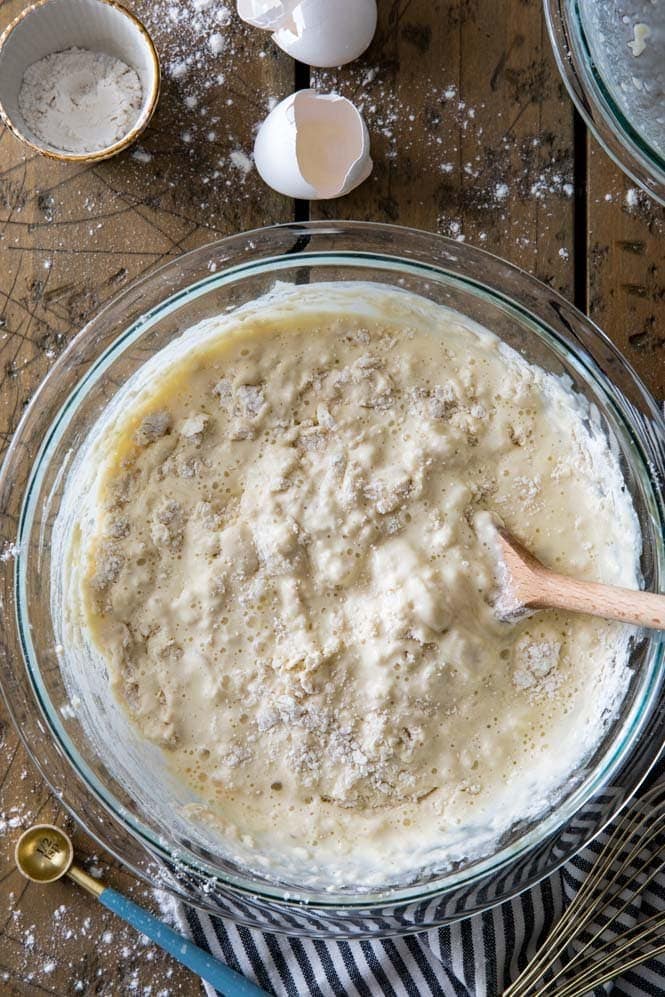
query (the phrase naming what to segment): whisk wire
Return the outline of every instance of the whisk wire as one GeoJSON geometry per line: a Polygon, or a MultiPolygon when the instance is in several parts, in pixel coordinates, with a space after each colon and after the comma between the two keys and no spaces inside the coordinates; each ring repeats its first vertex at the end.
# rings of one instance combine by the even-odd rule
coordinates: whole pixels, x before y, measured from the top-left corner
{"type": "MultiPolygon", "coordinates": [[[[578,965],[572,960],[558,976],[548,982],[538,993],[544,997],[550,992],[555,993],[557,997],[562,997],[570,987],[584,984],[586,993],[597,985],[597,975],[604,968],[614,967],[613,972],[616,976],[616,959],[629,949],[634,953],[636,964],[650,957],[653,950],[649,950],[638,956],[637,951],[645,949],[661,938],[665,922],[665,916],[658,914],[648,920],[653,923],[646,927],[647,922],[642,922],[623,934],[605,943],[600,949],[596,950],[578,965]],[[562,974],[565,978],[559,982],[555,991],[550,989],[562,974]],[[570,977],[566,975],[574,965],[574,973],[570,977]]],[[[627,963],[621,963],[624,968],[627,963]]]]}
{"type": "MultiPolygon", "coordinates": [[[[596,919],[606,911],[609,906],[625,892],[630,893],[623,903],[612,912],[611,919],[616,922],[634,902],[639,892],[643,892],[665,867],[665,858],[653,868],[640,884],[638,889],[630,891],[624,885],[617,898],[610,892],[613,885],[620,886],[620,878],[625,871],[632,869],[634,879],[638,879],[654,860],[649,853],[639,866],[637,861],[651,842],[660,832],[661,828],[660,823],[657,828],[645,839],[636,844],[620,868],[606,885],[598,900],[605,896],[604,902],[591,909],[591,914],[596,919]]],[[[577,961],[588,948],[607,931],[607,922],[595,932],[576,953],[573,961],[577,961]]],[[[604,944],[611,944],[611,941],[604,944]]]]}
{"type": "MultiPolygon", "coordinates": [[[[558,957],[560,950],[556,945],[560,938],[567,935],[569,924],[575,919],[578,909],[584,905],[587,894],[591,892],[600,876],[599,861],[606,849],[613,853],[615,849],[611,847],[614,843],[610,839],[599,854],[591,870],[565,912],[546,940],[541,950],[523,972],[505,992],[503,997],[517,997],[528,992],[530,986],[543,976],[551,967],[558,957]]],[[[590,915],[586,918],[582,917],[579,922],[580,926],[585,926],[590,915]]]]}
{"type": "Polygon", "coordinates": [[[665,952],[665,941],[655,948],[632,959],[622,964],[618,971],[615,965],[604,974],[590,981],[580,983],[577,979],[573,979],[567,989],[557,991],[557,997],[587,997],[590,991],[616,978],[619,972],[624,973],[650,959],[657,957],[665,952]]]}
{"type": "Polygon", "coordinates": [[[604,974],[602,983],[655,955],[656,949],[642,950],[657,941],[665,924],[665,918],[658,913],[623,932],[616,933],[595,950],[590,948],[616,924],[665,867],[665,857],[653,867],[654,859],[661,859],[649,848],[665,828],[665,786],[661,784],[654,787],[639,800],[629,806],[598,853],[587,876],[559,922],[551,932],[540,951],[522,973],[504,992],[504,997],[526,997],[530,992],[542,997],[565,997],[585,993],[599,985],[598,974],[604,974]],[[567,961],[564,954],[574,939],[584,942],[567,961]],[[562,965],[548,980],[544,980],[559,960],[562,965]],[[599,917],[603,923],[589,935],[588,925],[598,923],[599,917]],[[627,955],[629,948],[634,957],[619,965],[618,960],[627,955]],[[584,990],[575,990],[582,983],[584,990]]]}

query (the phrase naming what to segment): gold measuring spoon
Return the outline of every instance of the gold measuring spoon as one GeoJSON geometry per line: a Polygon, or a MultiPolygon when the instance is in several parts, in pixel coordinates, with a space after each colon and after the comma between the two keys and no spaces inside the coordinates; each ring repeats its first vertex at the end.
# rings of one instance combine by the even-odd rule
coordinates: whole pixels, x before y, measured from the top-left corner
{"type": "Polygon", "coordinates": [[[43,824],[31,827],[20,836],[15,848],[15,861],[20,872],[28,879],[38,883],[47,884],[67,876],[97,898],[100,902],[214,987],[228,997],[267,997],[264,991],[167,926],[157,918],[121,894],[92,877],[74,863],[74,853],[72,841],[59,827],[43,824]]]}

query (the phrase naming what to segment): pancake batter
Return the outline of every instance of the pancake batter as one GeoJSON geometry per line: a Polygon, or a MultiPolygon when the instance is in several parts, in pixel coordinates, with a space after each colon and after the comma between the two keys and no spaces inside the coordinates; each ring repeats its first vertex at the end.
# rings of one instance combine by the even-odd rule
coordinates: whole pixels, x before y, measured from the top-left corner
{"type": "Polygon", "coordinates": [[[472,830],[488,841],[545,808],[597,744],[628,683],[626,628],[586,617],[548,611],[511,624],[495,618],[496,566],[488,533],[496,516],[545,563],[581,578],[634,587],[638,529],[615,459],[568,388],[462,316],[394,291],[367,288],[373,317],[353,310],[358,290],[319,284],[208,327],[200,343],[153,375],[132,409],[103,431],[93,526],[86,531],[81,591],[88,626],[107,663],[113,688],[146,738],[160,745],[201,798],[197,812],[266,854],[276,849],[336,869],[349,849],[397,872],[472,830]]]}

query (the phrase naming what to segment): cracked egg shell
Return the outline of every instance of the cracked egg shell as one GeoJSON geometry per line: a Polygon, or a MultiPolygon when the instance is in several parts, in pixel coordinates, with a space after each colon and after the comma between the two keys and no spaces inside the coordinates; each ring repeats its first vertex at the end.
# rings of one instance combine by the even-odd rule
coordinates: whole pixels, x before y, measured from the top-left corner
{"type": "Polygon", "coordinates": [[[274,31],[288,23],[293,10],[299,5],[300,0],[238,0],[237,5],[238,14],[243,21],[261,29],[274,31]]]}
{"type": "Polygon", "coordinates": [[[295,59],[315,67],[331,67],[343,65],[355,59],[365,51],[371,42],[377,26],[377,9],[376,0],[304,0],[238,0],[238,12],[241,18],[252,25],[273,31],[274,42],[295,59]]]}
{"type": "Polygon", "coordinates": [[[322,94],[312,90],[302,90],[288,97],[275,107],[262,124],[257,134],[254,151],[255,165],[263,180],[276,191],[292,198],[313,200],[328,199],[345,195],[368,178],[373,168],[368,130],[360,113],[350,101],[338,94],[322,94]]]}

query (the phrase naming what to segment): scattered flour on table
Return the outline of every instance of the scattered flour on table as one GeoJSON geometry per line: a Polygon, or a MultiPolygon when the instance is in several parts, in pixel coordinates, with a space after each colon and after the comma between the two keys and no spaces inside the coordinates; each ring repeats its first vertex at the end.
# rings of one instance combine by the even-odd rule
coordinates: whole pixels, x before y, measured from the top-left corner
{"type": "Polygon", "coordinates": [[[198,87],[199,92],[209,88],[219,81],[220,72],[215,73],[215,58],[224,53],[232,54],[233,50],[230,33],[226,30],[234,18],[229,5],[218,0],[157,0],[146,15],[146,25],[161,25],[162,37],[165,25],[168,30],[161,53],[165,75],[173,80],[183,80],[196,70],[203,70],[198,87]]]}
{"type": "MultiPolygon", "coordinates": [[[[70,327],[92,315],[103,297],[135,276],[133,267],[117,263],[105,286],[71,286],[67,272],[72,239],[95,251],[123,253],[113,219],[130,204],[169,232],[175,223],[176,239],[185,238],[188,225],[201,226],[212,239],[231,228],[244,229],[254,207],[267,194],[251,163],[254,135],[261,121],[291,87],[269,71],[273,50],[269,36],[239,21],[232,0],[155,0],[142,14],[161,57],[164,87],[157,122],[126,158],[118,175],[122,190],[109,187],[100,176],[88,174],[82,183],[74,174],[51,190],[28,191],[15,177],[5,178],[0,199],[13,221],[0,234],[2,244],[18,246],[23,225],[35,223],[54,228],[39,277],[27,291],[37,302],[35,320],[44,370],[60,354],[70,327]]],[[[573,156],[568,139],[538,116],[539,102],[560,84],[557,75],[536,56],[526,67],[515,52],[493,79],[497,85],[491,102],[478,93],[472,80],[462,88],[445,67],[429,72],[425,63],[407,86],[395,86],[394,65],[371,49],[367,57],[343,69],[312,72],[312,86],[346,95],[360,107],[370,130],[375,169],[364,190],[388,222],[403,219],[405,211],[420,214],[430,228],[455,239],[494,249],[553,285],[569,291],[573,260],[569,250],[571,200],[574,195],[573,156]],[[404,178],[429,177],[428,184],[405,189],[404,178]]],[[[647,195],[616,175],[605,183],[596,179],[589,201],[603,213],[620,211],[629,225],[644,225],[655,238],[664,232],[664,222],[647,195]]],[[[652,32],[638,58],[626,44],[636,35],[629,23],[622,41],[629,64],[641,73],[658,39],[652,32]]],[[[8,338],[16,329],[23,313],[7,301],[0,307],[0,345],[7,348],[8,338]]],[[[649,314],[637,329],[646,350],[653,341],[649,314]]],[[[26,361],[9,359],[6,372],[12,378],[26,361]]],[[[654,18],[640,17],[637,22],[654,26],[654,18]]],[[[138,232],[146,221],[136,218],[138,232]]]]}
{"type": "MultiPolygon", "coordinates": [[[[549,228],[556,233],[561,225],[559,205],[574,198],[573,153],[551,132],[538,129],[523,135],[514,132],[508,111],[496,114],[501,133],[489,132],[488,106],[484,100],[470,101],[455,82],[443,83],[424,74],[406,98],[395,86],[390,69],[379,64],[369,68],[360,64],[344,67],[343,76],[336,70],[313,70],[311,85],[323,90],[335,90],[352,99],[365,118],[371,136],[375,162],[394,161],[398,169],[440,174],[441,209],[436,230],[460,242],[470,241],[481,245],[496,240],[496,228],[500,228],[507,243],[518,247],[526,264],[530,253],[537,253],[539,237],[549,228]],[[534,205],[538,205],[538,230],[534,222],[534,205]],[[427,127],[427,139],[423,142],[423,121],[427,127]]],[[[390,221],[398,221],[399,210],[386,198],[382,203],[390,221]]],[[[380,164],[373,176],[380,175],[380,164]]]]}
{"type": "MultiPolygon", "coordinates": [[[[145,15],[146,24],[156,38],[165,78],[175,89],[181,101],[179,142],[184,146],[203,145],[212,152],[222,143],[228,147],[207,172],[203,167],[201,182],[205,185],[223,183],[236,189],[239,179],[242,184],[252,169],[252,142],[243,142],[229,130],[228,117],[238,95],[244,92],[245,63],[247,58],[246,42],[248,38],[256,39],[259,34],[239,21],[229,2],[218,0],[156,0],[145,15]]],[[[267,94],[256,112],[256,121],[252,123],[252,133],[257,129],[263,115],[268,113],[270,103],[277,100],[267,94]]],[[[135,159],[144,163],[150,160],[136,155],[135,159]]],[[[256,58],[265,58],[266,52],[260,51],[256,58]]]]}
{"type": "Polygon", "coordinates": [[[152,895],[158,907],[161,920],[172,927],[179,929],[180,927],[179,904],[175,897],[171,894],[163,890],[153,889],[152,895]]]}
{"type": "MultiPolygon", "coordinates": [[[[49,888],[68,898],[66,903],[55,903],[44,911],[27,913],[20,874],[7,864],[6,891],[2,896],[5,906],[6,922],[3,934],[12,941],[16,954],[12,961],[13,979],[20,978],[27,992],[116,994],[120,985],[108,974],[113,967],[121,966],[123,974],[122,993],[146,997],[183,997],[190,992],[188,984],[174,982],[174,963],[128,925],[118,920],[109,912],[99,910],[94,920],[88,915],[92,908],[89,902],[71,886],[60,885],[49,888]]],[[[25,785],[25,802],[0,809],[0,846],[8,863],[16,840],[21,832],[39,820],[50,819],[43,811],[44,791],[42,784],[36,779],[33,784],[25,785]]],[[[160,890],[152,893],[138,884],[125,889],[132,899],[155,910],[159,917],[179,930],[176,900],[160,890]]],[[[98,854],[83,860],[87,871],[106,880],[112,879],[110,867],[98,854]]],[[[0,771],[9,764],[14,751],[0,727],[0,771]]],[[[12,975],[4,966],[0,972],[0,992],[5,992],[2,985],[11,981],[12,975]]],[[[23,784],[30,774],[24,768],[19,776],[23,784]]]]}
{"type": "Polygon", "coordinates": [[[9,541],[3,541],[2,546],[0,549],[0,562],[6,562],[14,559],[19,555],[20,549],[16,543],[9,541]]]}
{"type": "Polygon", "coordinates": [[[31,815],[23,806],[14,805],[4,811],[0,811],[0,838],[4,836],[19,832],[29,826],[31,815]]]}
{"type": "MultiPolygon", "coordinates": [[[[190,992],[188,986],[173,981],[174,965],[168,956],[164,956],[147,938],[105,912],[94,920],[85,912],[91,910],[87,903],[72,894],[71,904],[61,904],[35,921],[24,915],[20,893],[12,891],[8,894],[9,920],[5,930],[9,937],[21,945],[24,954],[13,968],[27,986],[31,984],[36,991],[48,988],[50,992],[85,993],[108,994],[119,992],[108,972],[118,965],[123,967],[122,993],[139,995],[143,997],[176,997],[190,992]]],[[[171,901],[174,914],[168,915],[168,900],[163,899],[152,905],[160,919],[180,930],[175,913],[175,901],[171,901]]],[[[131,889],[128,893],[140,903],[146,904],[145,897],[131,889]]],[[[9,977],[0,976],[1,982],[9,977]]]]}
{"type": "MultiPolygon", "coordinates": [[[[514,131],[507,108],[504,127],[490,131],[490,111],[484,100],[470,95],[454,81],[424,73],[406,90],[396,88],[390,66],[362,59],[339,73],[334,70],[313,70],[312,86],[349,96],[362,112],[370,130],[376,165],[367,190],[383,188],[386,170],[424,172],[438,179],[436,230],[461,242],[516,248],[516,260],[549,280],[561,270],[562,250],[568,249],[560,208],[574,196],[573,160],[570,149],[553,133],[538,126],[514,131]],[[549,232],[552,246],[543,254],[543,236],[549,232]],[[428,142],[422,142],[422,122],[427,123],[428,142]]],[[[162,104],[169,107],[169,153],[162,146],[163,134],[154,128],[130,154],[137,176],[166,168],[168,190],[188,189],[188,209],[213,232],[218,231],[230,190],[239,211],[263,189],[253,169],[252,148],[257,127],[285,92],[271,92],[269,75],[258,93],[246,83],[248,60],[258,66],[272,53],[270,38],[239,21],[232,0],[156,0],[143,15],[159,51],[165,83],[162,104]]],[[[513,101],[537,102],[537,65],[519,79],[519,94],[511,92],[512,82],[501,79],[498,86],[506,91],[506,107],[513,101]]],[[[612,191],[612,201],[620,200],[626,214],[645,214],[650,203],[639,194],[612,191]]],[[[381,202],[387,220],[398,221],[401,206],[387,195],[381,202]]],[[[102,195],[98,205],[87,198],[86,211],[102,210],[102,195]]],[[[414,203],[426,198],[414,191],[414,203]]]]}
{"type": "Polygon", "coordinates": [[[143,97],[141,84],[137,73],[124,62],[107,54],[74,47],[47,56],[28,67],[24,75],[18,99],[19,108],[29,130],[51,148],[79,154],[85,154],[105,149],[121,139],[131,130],[139,115],[143,97]]]}

